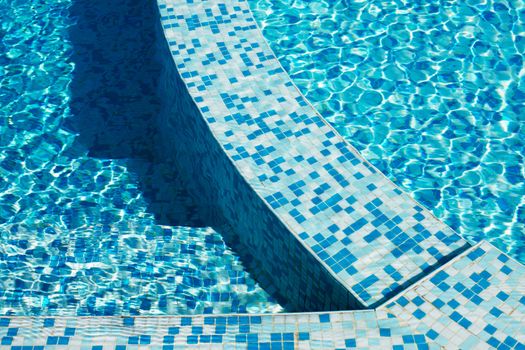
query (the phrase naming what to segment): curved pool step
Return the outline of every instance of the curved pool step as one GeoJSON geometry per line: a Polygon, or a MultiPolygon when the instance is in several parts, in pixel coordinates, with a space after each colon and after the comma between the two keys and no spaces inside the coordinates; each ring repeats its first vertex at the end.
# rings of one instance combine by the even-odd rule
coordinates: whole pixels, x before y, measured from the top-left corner
{"type": "Polygon", "coordinates": [[[325,310],[369,308],[379,305],[471,245],[403,192],[365,160],[312,107],[293,84],[264,40],[245,1],[158,0],[164,35],[169,46],[170,57],[163,56],[166,72],[162,89],[172,103],[164,109],[162,122],[165,132],[166,151],[193,182],[193,192],[216,206],[216,212],[224,217],[225,232],[233,232],[229,240],[240,244],[240,253],[250,254],[257,279],[290,310],[325,310]]]}

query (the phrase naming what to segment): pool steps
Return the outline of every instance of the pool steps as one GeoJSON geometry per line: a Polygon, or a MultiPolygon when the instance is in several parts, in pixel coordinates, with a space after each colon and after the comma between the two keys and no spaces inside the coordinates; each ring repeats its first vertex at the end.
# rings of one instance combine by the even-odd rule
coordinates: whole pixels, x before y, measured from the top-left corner
{"type": "Polygon", "coordinates": [[[159,52],[165,66],[160,89],[167,95],[160,121],[164,127],[165,156],[173,158],[185,174],[190,191],[206,203],[207,214],[252,269],[259,282],[290,310],[302,312],[285,314],[122,317],[0,317],[0,348],[17,349],[27,346],[37,348],[126,349],[147,348],[170,349],[193,347],[215,349],[245,349],[412,348],[484,348],[525,349],[525,268],[486,241],[474,244],[463,239],[398,188],[369,163],[324,120],[297,89],[268,47],[245,1],[191,0],[158,0],[162,28],[159,32],[159,52]]]}

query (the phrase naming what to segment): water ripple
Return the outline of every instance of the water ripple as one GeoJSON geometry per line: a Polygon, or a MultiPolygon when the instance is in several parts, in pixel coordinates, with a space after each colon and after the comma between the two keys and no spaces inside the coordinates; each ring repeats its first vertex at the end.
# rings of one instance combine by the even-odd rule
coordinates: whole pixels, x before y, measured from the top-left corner
{"type": "MultiPolygon", "coordinates": [[[[97,143],[90,150],[81,138],[87,130],[71,131],[68,126],[77,116],[72,111],[72,105],[89,120],[85,127],[107,132],[112,139],[120,136],[105,124],[97,124],[97,120],[121,121],[128,103],[145,115],[155,114],[155,79],[161,73],[144,69],[140,89],[133,89],[134,82],[128,79],[125,90],[120,83],[103,91],[104,84],[113,79],[140,78],[136,67],[126,61],[116,60],[119,70],[112,72],[108,52],[90,44],[110,39],[101,34],[96,40],[88,40],[94,27],[100,31],[107,27],[130,32],[120,35],[128,39],[126,46],[152,42],[144,26],[149,23],[143,7],[153,9],[148,1],[116,1],[101,7],[95,1],[45,0],[0,0],[0,168],[0,276],[0,315],[88,315],[179,314],[247,312],[277,312],[283,310],[246,272],[238,258],[225,244],[221,236],[212,229],[160,225],[153,210],[165,206],[175,212],[180,209],[169,204],[173,201],[183,203],[186,198],[166,198],[171,194],[143,182],[149,178],[150,184],[175,186],[173,169],[161,169],[147,159],[135,160],[91,156],[93,151],[108,151],[108,144],[101,141],[103,134],[95,133],[97,143]],[[71,5],[85,4],[77,12],[84,18],[71,16],[71,5]],[[72,35],[79,22],[83,25],[74,45],[72,35]],[[114,92],[111,96],[103,96],[106,90],[114,92]]],[[[123,139],[117,139],[116,149],[125,147],[123,139]]],[[[132,125],[117,125],[117,129],[131,129],[132,125]]],[[[119,54],[117,45],[110,53],[119,54]]],[[[120,134],[131,139],[137,135],[120,134]]],[[[145,144],[132,139],[141,148],[145,144]]],[[[156,139],[154,134],[145,138],[156,139]]]]}
{"type": "Polygon", "coordinates": [[[296,84],[326,119],[333,125],[377,167],[462,235],[474,240],[487,239],[525,264],[525,183],[524,179],[525,129],[525,72],[523,68],[523,54],[525,50],[524,1],[480,1],[476,0],[431,2],[374,0],[363,1],[249,0],[257,20],[272,48],[296,84]]]}

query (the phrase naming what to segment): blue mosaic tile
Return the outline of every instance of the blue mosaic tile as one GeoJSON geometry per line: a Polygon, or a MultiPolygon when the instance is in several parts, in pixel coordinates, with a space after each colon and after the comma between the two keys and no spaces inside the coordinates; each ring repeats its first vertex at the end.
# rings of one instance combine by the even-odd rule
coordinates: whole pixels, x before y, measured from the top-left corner
{"type": "Polygon", "coordinates": [[[401,322],[405,322],[413,329],[424,334],[439,345],[448,348],[525,348],[525,268],[487,242],[482,242],[456,258],[437,271],[417,283],[398,297],[380,308],[396,316],[401,322]]]}
{"type": "Polygon", "coordinates": [[[393,300],[375,310],[311,313],[249,315],[243,314],[187,316],[85,317],[0,317],[0,348],[13,350],[25,347],[35,349],[64,349],[68,348],[89,349],[176,349],[195,348],[218,349],[447,349],[455,348],[470,349],[492,348],[505,349],[525,349],[525,268],[488,243],[482,242],[457,257],[438,270],[424,278],[393,300]]]}
{"type": "Polygon", "coordinates": [[[298,241],[315,256],[319,264],[352,293],[362,306],[374,306],[389,298],[421,275],[469,246],[467,242],[401,191],[371,165],[318,115],[294,86],[265,42],[245,1],[206,1],[160,0],[159,5],[164,33],[178,71],[215,138],[222,146],[242,176],[298,241]]]}
{"type": "MultiPolygon", "coordinates": [[[[374,310],[263,315],[232,314],[228,315],[126,317],[0,317],[0,349],[26,349],[174,349],[195,348],[218,349],[406,349],[481,348],[523,349],[525,330],[525,268],[486,242],[470,248],[425,277],[431,267],[467,244],[381,176],[320,119],[293,87],[262,40],[244,2],[219,3],[188,0],[160,3],[163,24],[175,61],[193,97],[217,138],[243,176],[268,206],[255,208],[272,225],[270,209],[313,254],[306,256],[286,251],[302,263],[314,254],[323,265],[300,264],[307,269],[302,277],[322,280],[322,271],[315,267],[325,267],[366,305],[380,302],[405,283],[414,283],[394,299],[374,310]],[[178,43],[180,33],[190,34],[178,43]]],[[[280,255],[289,247],[277,239],[267,249],[277,249],[280,255]]]]}
{"type": "MultiPolygon", "coordinates": [[[[392,318],[381,318],[388,316],[385,312],[365,311],[323,314],[290,314],[246,316],[238,315],[192,316],[190,325],[179,316],[163,316],[135,317],[132,327],[122,325],[120,317],[57,317],[51,330],[42,326],[42,319],[37,317],[14,317],[8,320],[20,332],[12,337],[3,336],[1,347],[12,350],[21,350],[23,346],[33,349],[114,349],[118,350],[133,349],[174,349],[195,348],[218,349],[282,349],[373,348],[439,348],[427,337],[421,333],[415,333],[408,327],[392,318]]],[[[0,328],[0,337],[7,332],[4,328],[0,328]]]]}

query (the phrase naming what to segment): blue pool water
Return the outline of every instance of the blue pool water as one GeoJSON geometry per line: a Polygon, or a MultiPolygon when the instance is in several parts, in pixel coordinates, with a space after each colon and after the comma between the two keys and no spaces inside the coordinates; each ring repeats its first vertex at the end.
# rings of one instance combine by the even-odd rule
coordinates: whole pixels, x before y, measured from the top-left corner
{"type": "Polygon", "coordinates": [[[524,179],[525,129],[525,75],[523,60],[525,49],[525,9],[522,1],[443,1],[437,2],[372,0],[362,1],[251,0],[250,5],[266,39],[296,84],[326,119],[373,164],[463,236],[473,240],[487,239],[525,264],[525,183],[524,179]]]}
{"type": "MultiPolygon", "coordinates": [[[[154,92],[159,71],[150,47],[154,17],[148,1],[115,0],[109,5],[103,0],[0,0],[0,224],[0,314],[35,315],[187,314],[221,312],[277,312],[283,309],[250,277],[235,254],[225,244],[220,234],[202,224],[197,208],[178,185],[172,166],[155,157],[155,118],[161,99],[154,92]]],[[[268,40],[297,84],[322,113],[373,163],[467,238],[488,238],[523,262],[525,258],[524,237],[525,213],[523,171],[524,136],[523,125],[523,16],[502,2],[440,6],[404,5],[393,2],[253,1],[252,5],[268,40]]]]}
{"type": "Polygon", "coordinates": [[[200,221],[193,212],[185,216],[186,221],[169,216],[183,209],[189,201],[183,190],[176,187],[176,175],[170,166],[155,158],[154,141],[156,137],[154,118],[160,103],[155,93],[156,80],[160,74],[150,46],[155,20],[153,6],[149,1],[112,0],[112,6],[101,0],[0,0],[0,277],[0,315],[85,315],[174,314],[248,312],[277,312],[282,310],[245,271],[239,259],[225,244],[220,234],[209,228],[191,228],[190,224],[200,221]]]}

